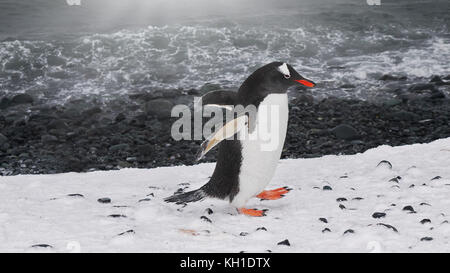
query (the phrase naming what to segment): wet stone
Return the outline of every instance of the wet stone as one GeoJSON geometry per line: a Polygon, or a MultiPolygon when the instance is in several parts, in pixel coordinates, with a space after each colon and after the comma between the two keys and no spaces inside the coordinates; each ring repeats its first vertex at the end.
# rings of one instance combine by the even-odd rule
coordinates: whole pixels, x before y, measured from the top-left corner
{"type": "Polygon", "coordinates": [[[383,223],[379,223],[376,225],[383,226],[394,231],[394,232],[398,232],[398,231],[394,226],[387,224],[383,223]]]}
{"type": "Polygon", "coordinates": [[[210,215],[213,214],[213,210],[211,208],[207,208],[205,211],[206,213],[210,215]]]}
{"type": "Polygon", "coordinates": [[[405,211],[409,211],[411,213],[415,213],[415,211],[413,207],[409,205],[407,206],[406,206],[401,210],[405,211]]]}
{"type": "Polygon", "coordinates": [[[135,231],[131,229],[129,230],[128,230],[124,232],[118,234],[118,236],[129,235],[135,234],[135,231]]]}
{"type": "Polygon", "coordinates": [[[398,177],[395,177],[389,180],[389,182],[392,182],[399,183],[399,182],[402,178],[400,176],[396,176],[398,177]]]}
{"type": "Polygon", "coordinates": [[[388,168],[391,169],[392,169],[392,165],[389,161],[385,160],[383,160],[379,162],[377,166],[378,167],[383,167],[383,166],[388,168]]]}
{"type": "Polygon", "coordinates": [[[73,197],[77,197],[84,198],[84,195],[76,193],[74,194],[69,194],[66,196],[73,197]]]}
{"type": "Polygon", "coordinates": [[[209,218],[205,216],[201,216],[200,219],[209,223],[213,223],[212,222],[209,218]]]}
{"type": "Polygon", "coordinates": [[[386,215],[386,213],[378,212],[376,212],[372,214],[372,217],[376,219],[385,217],[386,215]]]}
{"type": "Polygon", "coordinates": [[[283,245],[290,246],[290,243],[288,239],[286,239],[282,241],[277,243],[277,245],[283,245]]]}
{"type": "Polygon", "coordinates": [[[115,218],[127,218],[127,216],[122,214],[110,214],[112,215],[108,215],[108,217],[115,218]]]}
{"type": "Polygon", "coordinates": [[[352,234],[356,232],[352,229],[347,229],[349,230],[344,231],[343,235],[344,233],[344,235],[347,234],[352,234]]]}
{"type": "Polygon", "coordinates": [[[104,198],[99,198],[97,201],[100,203],[111,203],[111,199],[106,197],[104,198]]]}
{"type": "Polygon", "coordinates": [[[53,246],[46,244],[36,244],[31,246],[33,248],[53,248],[53,246]]]}

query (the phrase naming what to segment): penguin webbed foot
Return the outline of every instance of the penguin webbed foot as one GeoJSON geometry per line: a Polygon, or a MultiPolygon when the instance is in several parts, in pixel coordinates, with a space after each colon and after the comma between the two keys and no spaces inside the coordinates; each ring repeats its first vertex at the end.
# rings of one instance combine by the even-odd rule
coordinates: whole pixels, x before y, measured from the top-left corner
{"type": "Polygon", "coordinates": [[[292,189],[286,186],[284,187],[279,188],[272,190],[266,190],[257,195],[256,197],[261,199],[262,200],[276,200],[281,198],[285,196],[285,194],[292,190],[292,189]]]}
{"type": "Polygon", "coordinates": [[[259,210],[257,209],[253,209],[239,208],[238,211],[241,215],[242,214],[255,217],[259,217],[266,216],[266,211],[268,211],[268,209],[259,210]]]}

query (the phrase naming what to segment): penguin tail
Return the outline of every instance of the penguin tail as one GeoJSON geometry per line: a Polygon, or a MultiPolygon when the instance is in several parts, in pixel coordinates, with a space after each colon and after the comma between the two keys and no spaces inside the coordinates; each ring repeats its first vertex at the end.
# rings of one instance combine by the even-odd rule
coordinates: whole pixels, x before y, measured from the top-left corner
{"type": "Polygon", "coordinates": [[[164,199],[165,202],[172,202],[177,204],[181,204],[200,201],[207,197],[207,195],[205,191],[201,188],[199,189],[180,194],[176,194],[171,196],[164,199]]]}

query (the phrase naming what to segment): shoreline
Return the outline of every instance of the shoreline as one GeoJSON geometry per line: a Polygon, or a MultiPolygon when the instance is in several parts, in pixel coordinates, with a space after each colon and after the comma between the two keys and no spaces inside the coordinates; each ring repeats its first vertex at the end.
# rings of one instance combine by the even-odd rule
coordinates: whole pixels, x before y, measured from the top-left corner
{"type": "MultiPolygon", "coordinates": [[[[102,104],[95,100],[72,100],[62,105],[42,104],[24,94],[0,100],[0,175],[35,174],[45,174],[71,172],[83,172],[99,170],[111,170],[130,167],[139,168],[151,168],[164,166],[187,165],[215,161],[215,148],[199,162],[194,160],[201,141],[176,141],[171,138],[170,131],[172,124],[177,118],[170,118],[170,110],[172,105],[192,103],[193,96],[199,96],[211,90],[194,90],[163,90],[130,94],[127,99],[119,98],[102,104]]],[[[294,97],[290,101],[290,115],[287,136],[281,158],[309,158],[332,154],[355,154],[384,144],[395,146],[417,143],[425,143],[450,136],[450,100],[443,92],[437,93],[433,84],[416,84],[414,87],[392,99],[377,103],[357,100],[348,100],[331,97],[319,101],[300,90],[294,90],[294,97]]],[[[449,85],[439,85],[448,91],[449,85]]]]}

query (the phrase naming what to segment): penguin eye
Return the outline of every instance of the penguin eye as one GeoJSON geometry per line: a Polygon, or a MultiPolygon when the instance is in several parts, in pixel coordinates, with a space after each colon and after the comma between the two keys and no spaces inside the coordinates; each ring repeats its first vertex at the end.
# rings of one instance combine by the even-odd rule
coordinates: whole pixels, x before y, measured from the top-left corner
{"type": "Polygon", "coordinates": [[[284,78],[287,79],[288,79],[292,76],[284,74],[284,78]]]}

